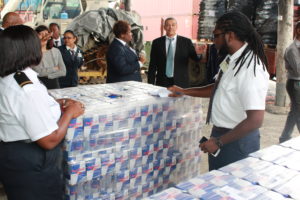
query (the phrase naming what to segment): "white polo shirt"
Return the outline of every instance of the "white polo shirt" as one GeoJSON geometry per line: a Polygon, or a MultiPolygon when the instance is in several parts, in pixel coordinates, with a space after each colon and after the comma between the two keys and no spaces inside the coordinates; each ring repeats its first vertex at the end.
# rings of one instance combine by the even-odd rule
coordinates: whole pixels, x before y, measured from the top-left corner
{"type": "Polygon", "coordinates": [[[2,78],[0,76],[0,141],[9,142],[28,139],[35,141],[40,139],[50,134],[58,128],[57,122],[59,119],[61,114],[59,104],[50,96],[48,94],[46,87],[40,83],[37,77],[37,73],[30,68],[27,68],[23,71],[34,84],[28,84],[21,88],[13,77],[14,73],[2,78]]]}
{"type": "Polygon", "coordinates": [[[248,45],[247,42],[245,45],[232,55],[228,56],[230,60],[227,71],[226,69],[223,74],[214,98],[213,103],[211,119],[213,124],[218,127],[230,128],[231,129],[233,128],[246,118],[246,110],[265,110],[265,100],[267,93],[268,88],[269,76],[267,69],[263,70],[263,66],[261,61],[256,62],[255,75],[254,72],[254,59],[251,60],[252,54],[252,50],[246,55],[251,54],[247,59],[238,73],[234,76],[235,72],[238,70],[238,66],[233,70],[237,60],[248,45]],[[250,64],[248,68],[247,67],[250,61],[250,64]]]}

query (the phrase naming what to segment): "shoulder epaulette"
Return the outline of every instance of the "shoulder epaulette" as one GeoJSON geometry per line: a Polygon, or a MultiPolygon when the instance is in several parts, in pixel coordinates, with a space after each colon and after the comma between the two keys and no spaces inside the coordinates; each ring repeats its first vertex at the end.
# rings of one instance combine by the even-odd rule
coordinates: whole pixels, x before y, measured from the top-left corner
{"type": "Polygon", "coordinates": [[[19,71],[15,73],[14,76],[15,80],[16,80],[20,87],[22,87],[28,84],[33,84],[32,82],[27,76],[24,72],[19,71]]]}

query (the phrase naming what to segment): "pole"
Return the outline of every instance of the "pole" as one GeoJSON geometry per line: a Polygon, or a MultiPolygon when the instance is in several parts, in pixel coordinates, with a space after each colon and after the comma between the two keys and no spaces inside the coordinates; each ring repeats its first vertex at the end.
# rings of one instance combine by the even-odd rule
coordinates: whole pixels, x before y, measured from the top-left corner
{"type": "Polygon", "coordinates": [[[275,106],[277,106],[286,107],[289,102],[286,97],[286,89],[285,87],[287,78],[286,77],[286,73],[284,61],[284,53],[286,48],[292,43],[293,37],[293,9],[294,1],[292,0],[279,0],[278,7],[278,16],[277,49],[277,53],[276,64],[277,62],[276,71],[276,93],[275,106]]]}

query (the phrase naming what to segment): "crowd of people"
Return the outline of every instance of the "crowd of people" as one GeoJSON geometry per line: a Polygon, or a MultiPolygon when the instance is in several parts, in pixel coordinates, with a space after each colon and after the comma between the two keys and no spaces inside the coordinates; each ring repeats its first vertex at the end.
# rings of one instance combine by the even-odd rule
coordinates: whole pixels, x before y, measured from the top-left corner
{"type": "MultiPolygon", "coordinates": [[[[71,119],[84,113],[84,104],[70,99],[54,99],[46,93],[48,89],[78,86],[78,70],[83,63],[82,50],[76,45],[77,35],[71,30],[66,30],[61,38],[59,24],[51,23],[49,27],[42,25],[33,29],[24,25],[16,13],[8,13],[4,18],[0,39],[0,92],[0,180],[3,184],[9,200],[62,199],[62,177],[58,162],[61,142],[66,134],[68,125],[71,119]]],[[[269,75],[266,68],[268,64],[263,49],[263,42],[248,18],[240,12],[232,11],[225,14],[218,19],[213,33],[214,37],[214,43],[208,63],[212,63],[216,76],[207,87],[189,88],[188,62],[190,58],[199,63],[206,48],[198,46],[194,47],[191,40],[177,34],[177,22],[175,18],[167,18],[164,23],[164,28],[166,35],[155,39],[152,44],[148,76],[148,83],[166,87],[171,91],[170,96],[175,97],[185,95],[197,97],[210,97],[210,103],[206,122],[213,124],[210,138],[198,145],[203,151],[209,153],[209,169],[214,170],[241,159],[260,148],[260,136],[259,129],[263,122],[265,106],[265,100],[268,88],[269,75]]],[[[140,69],[146,60],[144,55],[139,55],[129,46],[132,36],[130,24],[125,21],[117,21],[113,27],[114,39],[107,52],[107,83],[126,81],[142,81],[140,69]]],[[[291,132],[288,128],[297,124],[299,130],[298,97],[299,86],[298,73],[294,73],[299,57],[300,24],[296,25],[296,41],[288,48],[285,56],[289,73],[287,87],[292,103],[287,125],[281,137],[281,142],[290,138],[291,132]]]]}
{"type": "MultiPolygon", "coordinates": [[[[76,44],[77,38],[76,34],[71,30],[65,31],[62,38],[60,31],[60,26],[56,23],[51,23],[48,28],[46,25],[41,25],[35,28],[35,30],[38,34],[41,43],[43,56],[40,64],[31,68],[38,73],[39,80],[45,85],[47,89],[55,89],[69,87],[74,87],[78,85],[78,70],[83,64],[84,60],[83,53],[80,49],[76,44]]],[[[4,16],[1,31],[11,26],[23,24],[22,20],[18,14],[13,12],[9,12],[4,16]]]]}

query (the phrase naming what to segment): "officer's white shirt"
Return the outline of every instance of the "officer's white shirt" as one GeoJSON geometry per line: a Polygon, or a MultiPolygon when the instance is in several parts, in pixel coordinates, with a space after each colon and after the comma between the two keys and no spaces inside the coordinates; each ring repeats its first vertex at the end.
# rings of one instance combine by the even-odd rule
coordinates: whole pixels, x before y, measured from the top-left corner
{"type": "MultiPolygon", "coordinates": [[[[247,59],[243,66],[237,74],[238,75],[234,76],[235,72],[238,70],[238,66],[234,69],[233,69],[237,60],[240,56],[248,44],[246,43],[245,45],[232,55],[228,56],[230,60],[227,71],[225,71],[222,77],[215,95],[213,102],[212,112],[211,119],[213,124],[218,127],[230,128],[231,129],[233,128],[246,118],[246,110],[265,110],[265,99],[267,94],[269,78],[269,75],[266,69],[263,71],[262,61],[256,62],[255,76],[254,73],[254,60],[253,58],[248,69],[247,66],[251,59],[251,54],[247,59]]],[[[252,54],[252,50],[250,53],[252,54]]]]}
{"type": "Polygon", "coordinates": [[[61,113],[59,105],[48,93],[46,87],[40,83],[37,77],[37,73],[30,68],[27,68],[23,71],[34,84],[28,84],[21,88],[13,77],[14,73],[2,78],[0,76],[0,141],[8,142],[12,141],[25,140],[29,139],[35,141],[40,139],[50,134],[58,128],[57,121],[59,120],[61,113]]]}

